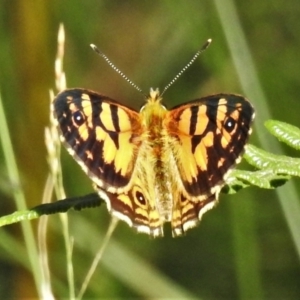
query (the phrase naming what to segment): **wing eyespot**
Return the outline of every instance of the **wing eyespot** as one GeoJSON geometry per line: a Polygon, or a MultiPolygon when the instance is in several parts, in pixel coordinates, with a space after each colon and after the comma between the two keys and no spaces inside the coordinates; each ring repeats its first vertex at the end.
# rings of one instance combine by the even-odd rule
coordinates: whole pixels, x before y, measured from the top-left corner
{"type": "Polygon", "coordinates": [[[139,192],[141,191],[136,191],[135,196],[135,197],[141,205],[146,205],[146,201],[144,196],[143,193],[139,192]]]}
{"type": "Polygon", "coordinates": [[[72,116],[74,122],[77,126],[81,126],[85,121],[86,118],[85,117],[83,113],[79,110],[75,112],[74,112],[72,116]]]}
{"type": "Polygon", "coordinates": [[[224,125],[224,127],[227,132],[229,133],[233,131],[236,126],[236,120],[231,117],[229,117],[225,120],[224,125]]]}

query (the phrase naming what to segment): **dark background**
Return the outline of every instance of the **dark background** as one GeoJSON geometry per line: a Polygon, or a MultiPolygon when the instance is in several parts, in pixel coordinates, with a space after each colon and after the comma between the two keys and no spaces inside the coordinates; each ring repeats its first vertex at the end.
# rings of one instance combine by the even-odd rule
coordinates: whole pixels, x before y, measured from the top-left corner
{"type": "MultiPolygon", "coordinates": [[[[239,93],[248,97],[256,108],[257,120],[250,142],[272,152],[295,156],[300,154],[279,143],[267,131],[262,123],[271,117],[300,127],[300,108],[300,0],[246,1],[237,0],[193,1],[148,1],[76,1],[72,0],[32,1],[18,1],[2,0],[0,6],[0,89],[23,188],[28,207],[38,205],[41,201],[49,169],[47,164],[44,131],[49,122],[49,89],[55,89],[54,64],[56,54],[58,26],[64,23],[66,35],[64,67],[68,87],[83,87],[93,89],[137,109],[143,104],[143,97],[117,74],[90,49],[89,44],[94,43],[129,77],[146,92],[152,87],[164,88],[208,38],[212,38],[213,44],[168,91],[164,96],[164,104],[168,107],[209,94],[221,92],[239,93]]],[[[136,233],[122,222],[118,226],[98,268],[89,285],[86,298],[146,298],[161,297],[170,298],[195,297],[205,299],[298,299],[300,292],[300,257],[299,216],[288,213],[299,210],[299,178],[274,191],[249,188],[231,196],[221,195],[221,201],[217,208],[206,214],[200,226],[188,232],[186,237],[173,239],[168,225],[165,229],[166,238],[153,240],[145,235],[136,233]]],[[[0,299],[38,297],[20,226],[17,224],[0,229],[0,299]]],[[[70,232],[74,239],[73,252],[73,263],[76,290],[78,290],[97,250],[102,244],[111,218],[104,207],[68,213],[70,232]]],[[[66,258],[60,218],[56,215],[50,217],[47,243],[53,292],[58,299],[68,298],[69,292],[66,276],[66,258]]],[[[65,188],[69,197],[92,192],[92,183],[63,148],[62,159],[65,188]]],[[[16,210],[1,149],[0,154],[0,204],[1,216],[16,210]]],[[[33,221],[34,232],[37,233],[37,222],[33,221]]],[[[244,162],[240,168],[249,167],[244,162]]]]}

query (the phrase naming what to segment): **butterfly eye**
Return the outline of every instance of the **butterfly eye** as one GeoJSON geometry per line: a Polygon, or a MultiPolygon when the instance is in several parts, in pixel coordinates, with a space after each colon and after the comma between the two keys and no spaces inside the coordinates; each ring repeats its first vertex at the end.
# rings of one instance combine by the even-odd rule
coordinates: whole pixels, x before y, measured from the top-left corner
{"type": "Polygon", "coordinates": [[[141,203],[139,204],[145,205],[146,203],[144,196],[141,192],[137,191],[135,195],[137,200],[141,203]]]}
{"type": "Polygon", "coordinates": [[[236,120],[231,117],[229,117],[225,120],[224,125],[224,127],[226,131],[230,133],[235,127],[236,123],[236,120]]]}
{"type": "Polygon", "coordinates": [[[73,119],[74,123],[78,126],[80,126],[84,123],[85,119],[85,118],[82,112],[78,110],[79,111],[74,112],[73,115],[73,119]]]}

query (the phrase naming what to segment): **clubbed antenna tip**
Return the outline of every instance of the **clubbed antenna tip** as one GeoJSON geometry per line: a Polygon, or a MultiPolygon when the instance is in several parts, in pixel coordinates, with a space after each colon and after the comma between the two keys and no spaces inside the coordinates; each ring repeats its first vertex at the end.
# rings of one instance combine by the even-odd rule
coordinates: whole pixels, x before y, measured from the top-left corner
{"type": "Polygon", "coordinates": [[[182,69],[171,81],[164,89],[162,93],[161,92],[161,96],[165,93],[168,88],[176,82],[179,77],[191,66],[201,53],[205,51],[211,43],[212,41],[212,39],[208,39],[205,43],[195,54],[192,58],[182,69]]]}
{"type": "Polygon", "coordinates": [[[90,44],[91,48],[100,56],[107,62],[110,67],[120,75],[131,85],[137,90],[142,93],[142,91],[140,87],[139,87],[131,80],[121,71],[117,68],[103,52],[101,52],[97,46],[93,44],[90,44]]]}

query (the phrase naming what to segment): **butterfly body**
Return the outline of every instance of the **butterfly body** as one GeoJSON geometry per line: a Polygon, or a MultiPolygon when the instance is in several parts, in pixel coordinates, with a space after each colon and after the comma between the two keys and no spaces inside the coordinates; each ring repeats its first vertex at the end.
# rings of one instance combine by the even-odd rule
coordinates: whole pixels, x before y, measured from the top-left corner
{"type": "Polygon", "coordinates": [[[154,237],[163,235],[163,223],[171,222],[173,236],[178,236],[197,225],[203,214],[215,205],[220,191],[230,170],[239,160],[251,130],[250,126],[254,116],[254,111],[250,103],[243,97],[231,94],[218,94],[195,100],[168,110],[162,104],[158,90],[151,90],[146,103],[139,113],[107,97],[88,90],[80,89],[71,89],[58,94],[54,101],[54,113],[58,123],[62,139],[67,148],[94,182],[100,197],[106,201],[108,209],[115,216],[125,221],[131,226],[154,237]]]}

